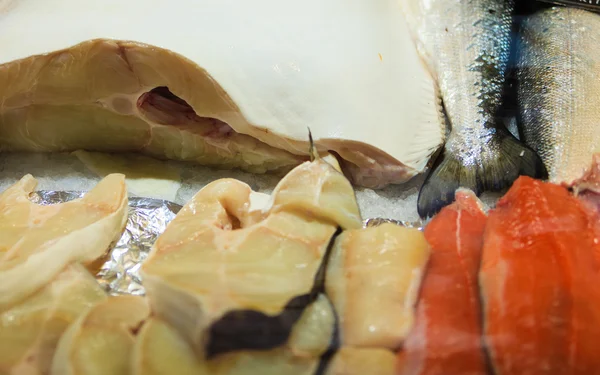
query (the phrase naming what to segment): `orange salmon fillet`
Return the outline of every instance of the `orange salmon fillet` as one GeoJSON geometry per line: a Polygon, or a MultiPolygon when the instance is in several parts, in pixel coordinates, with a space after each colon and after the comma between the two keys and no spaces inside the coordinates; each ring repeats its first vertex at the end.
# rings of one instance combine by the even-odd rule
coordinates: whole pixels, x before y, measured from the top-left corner
{"type": "Polygon", "coordinates": [[[484,237],[484,244],[480,274],[480,281],[483,304],[484,338],[496,375],[600,374],[599,344],[600,340],[600,289],[598,285],[598,217],[583,203],[568,192],[566,188],[521,176],[489,215],[484,237]]]}
{"type": "Polygon", "coordinates": [[[472,192],[459,190],[456,194],[456,201],[451,205],[444,208],[426,227],[425,236],[431,248],[430,262],[423,282],[417,307],[416,323],[398,357],[398,374],[405,375],[473,375],[486,374],[486,363],[481,339],[482,335],[479,290],[477,277],[480,263],[486,217],[478,200],[472,192]]]}

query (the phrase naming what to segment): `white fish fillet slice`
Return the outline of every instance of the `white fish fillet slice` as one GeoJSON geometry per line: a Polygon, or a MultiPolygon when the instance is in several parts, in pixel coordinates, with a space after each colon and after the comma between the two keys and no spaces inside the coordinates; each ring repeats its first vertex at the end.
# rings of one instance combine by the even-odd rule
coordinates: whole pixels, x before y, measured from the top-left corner
{"type": "Polygon", "coordinates": [[[135,332],[149,316],[150,312],[149,307],[144,297],[134,296],[117,296],[110,297],[95,305],[73,323],[69,327],[61,337],[53,359],[51,375],[92,375],[96,374],[127,375],[131,373],[131,362],[135,340],[135,332]]]}
{"type": "Polygon", "coordinates": [[[127,214],[127,193],[123,175],[113,174],[103,179],[89,192],[83,198],[60,204],[44,206],[33,203],[27,197],[35,188],[38,182],[30,175],[26,175],[18,182],[0,194],[0,310],[7,308],[31,294],[50,281],[68,265],[74,262],[88,264],[105,254],[112,242],[117,240],[126,224],[127,214]]]}
{"type": "Polygon", "coordinates": [[[76,264],[69,266],[41,289],[23,301],[7,309],[0,310],[0,374],[21,375],[44,375],[49,374],[55,350],[59,340],[70,324],[96,304],[105,300],[107,296],[100,286],[87,270],[81,265],[76,264]]]}
{"type": "Polygon", "coordinates": [[[196,355],[184,337],[173,327],[161,320],[153,317],[144,324],[136,340],[132,359],[133,375],[162,375],[173,374],[184,375],[188,374],[203,375],[313,375],[317,367],[320,355],[326,351],[334,326],[334,316],[333,311],[326,298],[322,294],[313,305],[307,309],[290,335],[287,345],[267,351],[241,351],[225,354],[207,361],[196,355]]]}
{"type": "Polygon", "coordinates": [[[320,150],[335,150],[345,161],[356,183],[374,187],[403,182],[423,170],[431,154],[442,144],[444,130],[440,124],[435,83],[419,57],[399,5],[396,0],[300,1],[257,0],[250,2],[230,0],[119,1],[39,0],[5,1],[0,20],[0,112],[4,113],[0,129],[0,148],[46,150],[82,148],[95,149],[140,150],[151,155],[224,166],[237,166],[258,172],[299,164],[296,155],[307,156],[307,126],[320,150]],[[166,126],[149,120],[137,108],[137,99],[144,93],[158,86],[165,86],[192,106],[197,115],[222,120],[239,134],[224,139],[199,135],[196,129],[207,125],[166,126]],[[42,123],[52,123],[62,138],[42,127],[42,123]],[[238,135],[249,135],[263,144],[238,135]]]}
{"type": "Polygon", "coordinates": [[[423,273],[429,259],[430,250],[422,232],[416,229],[402,227],[389,223],[374,227],[346,231],[339,236],[334,247],[327,271],[326,290],[337,311],[340,328],[340,340],[343,345],[359,348],[383,348],[395,351],[399,349],[413,327],[415,318],[415,307],[423,273]]]}

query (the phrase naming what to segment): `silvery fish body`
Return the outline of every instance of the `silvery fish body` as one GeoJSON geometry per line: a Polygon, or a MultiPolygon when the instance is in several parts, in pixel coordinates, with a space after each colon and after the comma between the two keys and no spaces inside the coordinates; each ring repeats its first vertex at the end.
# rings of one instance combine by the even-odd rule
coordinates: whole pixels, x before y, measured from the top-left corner
{"type": "Polygon", "coordinates": [[[523,23],[520,33],[520,51],[518,60],[519,96],[522,138],[530,146],[537,151],[546,165],[551,182],[570,184],[582,177],[586,169],[590,167],[594,153],[600,152],[600,105],[596,102],[600,95],[600,15],[580,9],[557,7],[542,10],[527,18],[523,23]]]}
{"type": "Polygon", "coordinates": [[[538,177],[544,175],[544,168],[538,156],[509,133],[496,116],[501,106],[506,72],[510,54],[512,21],[514,2],[510,0],[401,0],[417,46],[437,81],[446,116],[451,128],[450,134],[420,192],[418,204],[419,214],[423,217],[430,216],[454,200],[454,192],[460,187],[470,189],[479,195],[485,191],[498,191],[510,186],[517,177],[522,174],[538,177]]]}

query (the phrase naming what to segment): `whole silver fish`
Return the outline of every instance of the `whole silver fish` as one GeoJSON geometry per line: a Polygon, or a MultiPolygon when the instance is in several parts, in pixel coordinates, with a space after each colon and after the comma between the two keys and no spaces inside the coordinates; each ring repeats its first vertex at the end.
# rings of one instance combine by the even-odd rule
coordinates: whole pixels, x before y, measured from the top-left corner
{"type": "Polygon", "coordinates": [[[454,193],[460,187],[470,189],[478,195],[485,191],[498,191],[510,186],[515,179],[522,174],[534,177],[545,177],[544,165],[537,155],[512,136],[496,116],[500,108],[511,45],[512,18],[514,9],[514,0],[400,0],[421,54],[437,80],[446,115],[451,127],[451,131],[444,148],[436,160],[419,194],[418,210],[421,217],[431,216],[454,200],[454,193]]]}
{"type": "Polygon", "coordinates": [[[593,155],[600,151],[600,52],[600,15],[580,9],[561,7],[556,7],[539,11],[525,20],[520,31],[520,44],[518,61],[519,95],[522,139],[538,153],[546,165],[551,182],[570,184],[582,177],[586,169],[591,166],[593,155]]]}

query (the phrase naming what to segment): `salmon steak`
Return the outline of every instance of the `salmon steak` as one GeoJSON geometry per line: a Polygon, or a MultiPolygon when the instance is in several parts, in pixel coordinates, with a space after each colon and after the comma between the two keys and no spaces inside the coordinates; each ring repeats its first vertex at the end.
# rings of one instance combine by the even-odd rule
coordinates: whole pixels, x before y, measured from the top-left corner
{"type": "Polygon", "coordinates": [[[485,230],[480,277],[484,323],[484,339],[496,374],[597,374],[600,368],[600,359],[597,355],[596,343],[600,330],[600,308],[593,302],[599,298],[597,253],[599,249],[596,227],[597,217],[582,201],[571,195],[565,187],[521,176],[490,214],[485,230]]]}
{"type": "Polygon", "coordinates": [[[406,375],[463,374],[486,374],[485,354],[482,347],[481,336],[480,302],[477,279],[483,243],[483,235],[487,218],[478,199],[473,192],[465,190],[457,190],[455,202],[444,208],[427,226],[424,232],[425,237],[431,248],[430,262],[422,284],[416,315],[416,323],[398,357],[398,374],[406,375]]]}

